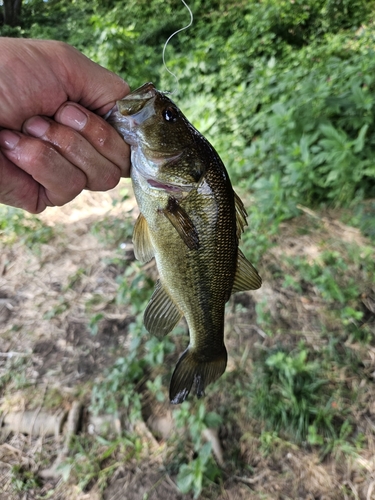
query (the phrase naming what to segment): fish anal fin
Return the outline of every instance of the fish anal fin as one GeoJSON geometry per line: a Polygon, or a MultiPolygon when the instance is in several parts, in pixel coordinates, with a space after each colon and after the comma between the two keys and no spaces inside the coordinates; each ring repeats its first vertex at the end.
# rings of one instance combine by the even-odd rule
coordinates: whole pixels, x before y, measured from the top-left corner
{"type": "Polygon", "coordinates": [[[133,236],[134,252],[136,259],[140,261],[145,263],[150,261],[154,256],[154,250],[151,242],[149,230],[147,222],[144,216],[140,214],[135,224],[133,232],[133,236]]]}
{"type": "Polygon", "coordinates": [[[181,318],[182,314],[176,305],[169,296],[160,282],[160,280],[158,280],[153,294],[146,308],[144,315],[144,324],[148,332],[157,337],[161,338],[168,334],[177,324],[181,318]]]}
{"type": "Polygon", "coordinates": [[[175,198],[170,197],[167,204],[166,208],[161,211],[167,218],[171,223],[189,249],[193,250],[197,250],[199,247],[199,238],[197,230],[194,225],[194,224],[185,210],[181,206],[175,198]]]}
{"type": "Polygon", "coordinates": [[[260,288],[262,280],[254,266],[247,260],[242,251],[238,249],[237,265],[235,277],[234,282],[232,289],[232,293],[249,290],[254,290],[260,288]]]}
{"type": "Polygon", "coordinates": [[[240,239],[241,235],[244,230],[244,229],[247,224],[247,213],[243,203],[239,196],[238,196],[236,192],[234,192],[235,207],[236,213],[236,230],[237,238],[240,239]]]}
{"type": "Polygon", "coordinates": [[[198,398],[204,396],[204,391],[206,386],[215,381],[223,374],[226,368],[227,360],[227,352],[224,344],[221,351],[214,356],[207,357],[199,355],[196,351],[188,347],[180,357],[173,373],[170,385],[169,395],[171,404],[180,404],[186,399],[194,384],[194,391],[198,398]]]}

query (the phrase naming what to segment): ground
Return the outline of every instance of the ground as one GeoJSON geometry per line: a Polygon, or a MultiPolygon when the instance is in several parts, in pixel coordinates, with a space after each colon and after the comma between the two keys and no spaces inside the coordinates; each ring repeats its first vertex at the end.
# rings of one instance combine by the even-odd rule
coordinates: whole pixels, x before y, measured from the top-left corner
{"type": "Polygon", "coordinates": [[[137,329],[157,275],[153,263],[143,266],[135,264],[130,235],[138,212],[127,180],[110,193],[85,193],[65,207],[49,209],[36,219],[11,218],[3,225],[0,260],[0,386],[1,390],[0,499],[162,499],[217,498],[224,500],[259,499],[375,499],[375,396],[373,388],[375,369],[375,330],[374,244],[336,212],[314,212],[301,206],[301,217],[282,223],[257,265],[264,282],[261,290],[234,295],[226,309],[226,342],[229,353],[227,373],[207,394],[204,403],[192,401],[178,410],[166,401],[170,373],[188,338],[183,321],[170,341],[159,344],[137,329]],[[284,401],[279,414],[265,415],[268,394],[262,390],[266,379],[270,393],[282,398],[271,401],[284,401]],[[181,475],[185,465],[185,479],[203,480],[203,488],[183,485],[181,475]],[[307,410],[287,405],[293,400],[310,406],[307,410]],[[204,459],[204,442],[210,443],[212,454],[204,459]],[[301,380],[310,387],[309,394],[302,396],[301,380]]]}

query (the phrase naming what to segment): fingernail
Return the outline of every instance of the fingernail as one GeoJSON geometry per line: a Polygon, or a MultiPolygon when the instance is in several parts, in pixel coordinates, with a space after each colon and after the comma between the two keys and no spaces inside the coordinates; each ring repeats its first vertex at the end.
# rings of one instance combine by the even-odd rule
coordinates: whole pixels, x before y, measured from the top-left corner
{"type": "Polygon", "coordinates": [[[20,139],[20,137],[17,133],[7,130],[2,130],[0,133],[0,147],[10,150],[14,149],[18,143],[20,139]]]}
{"type": "Polygon", "coordinates": [[[43,118],[39,116],[35,116],[27,120],[24,125],[23,129],[30,135],[36,137],[40,137],[44,136],[50,126],[49,122],[43,118]]]}
{"type": "Polygon", "coordinates": [[[64,125],[66,125],[76,130],[81,130],[86,125],[87,121],[87,117],[81,110],[74,106],[70,105],[66,105],[61,111],[59,115],[59,121],[64,125]]]}

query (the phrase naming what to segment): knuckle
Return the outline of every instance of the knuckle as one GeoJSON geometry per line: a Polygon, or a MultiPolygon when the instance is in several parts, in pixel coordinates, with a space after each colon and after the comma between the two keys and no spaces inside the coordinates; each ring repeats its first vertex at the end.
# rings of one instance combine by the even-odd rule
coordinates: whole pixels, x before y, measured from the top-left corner
{"type": "Polygon", "coordinates": [[[69,181],[65,187],[65,190],[70,201],[80,194],[87,186],[87,179],[84,173],[80,170],[76,170],[74,175],[72,175],[69,181]]]}
{"type": "Polygon", "coordinates": [[[116,187],[121,177],[119,169],[112,164],[108,169],[108,165],[97,171],[95,176],[91,177],[87,186],[89,190],[90,189],[94,191],[106,191],[112,189],[116,187]]]}
{"type": "Polygon", "coordinates": [[[19,160],[23,163],[27,164],[31,166],[48,163],[54,160],[56,155],[56,151],[53,146],[43,141],[39,140],[32,139],[28,139],[24,145],[20,147],[19,156],[19,160]]]}
{"type": "Polygon", "coordinates": [[[54,143],[57,148],[61,154],[68,158],[76,155],[81,148],[82,139],[76,134],[72,131],[66,128],[63,134],[60,134],[54,138],[54,143]]]}
{"type": "MultiPolygon", "coordinates": [[[[49,180],[50,182],[52,177],[56,178],[51,182],[55,183],[62,170],[66,168],[66,176],[63,183],[58,187],[60,191],[59,196],[60,201],[55,205],[60,206],[75,198],[86,186],[87,182],[86,175],[80,170],[72,165],[67,158],[69,155],[62,154],[61,150],[57,150],[52,144],[42,141],[34,141],[30,144],[28,154],[25,160],[30,165],[33,172],[33,176],[38,179],[38,171],[43,172],[45,176],[46,171],[50,171],[49,180]]],[[[67,148],[72,147],[67,145],[67,148]]]]}
{"type": "Polygon", "coordinates": [[[113,138],[112,134],[112,130],[109,128],[110,126],[104,122],[104,123],[99,124],[101,125],[97,128],[94,138],[95,143],[95,147],[99,152],[107,150],[107,148],[112,146],[113,138]]]}
{"type": "Polygon", "coordinates": [[[121,174],[118,168],[113,168],[112,170],[111,168],[111,173],[107,176],[106,181],[106,190],[112,189],[115,187],[116,187],[120,180],[121,176],[121,174]]]}
{"type": "Polygon", "coordinates": [[[67,158],[71,158],[75,153],[75,151],[76,149],[74,143],[69,141],[67,141],[62,145],[60,145],[58,149],[62,155],[67,158]]]}

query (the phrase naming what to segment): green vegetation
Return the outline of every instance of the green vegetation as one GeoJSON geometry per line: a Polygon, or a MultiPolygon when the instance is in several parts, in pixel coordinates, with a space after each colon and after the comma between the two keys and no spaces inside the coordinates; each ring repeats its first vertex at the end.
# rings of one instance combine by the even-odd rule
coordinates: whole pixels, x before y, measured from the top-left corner
{"type": "MultiPolygon", "coordinates": [[[[178,94],[173,98],[196,127],[208,137],[223,158],[235,186],[249,210],[249,227],[242,239],[243,251],[260,270],[265,286],[255,294],[237,294],[227,306],[226,333],[230,358],[229,369],[208,391],[202,402],[191,398],[179,408],[170,408],[167,399],[168,385],[176,360],[189,341],[183,322],[165,340],[152,339],[142,325],[142,315],[154,287],[155,272],[135,262],[128,251],[134,222],[132,212],[107,213],[89,226],[99,245],[110,250],[100,263],[107,272],[89,282],[92,270],[77,263],[42,319],[56,325],[69,339],[69,326],[64,321],[71,310],[82,319],[89,338],[100,341],[105,326],[123,313],[118,345],[103,348],[115,356],[79,388],[92,416],[122,416],[121,435],[101,437],[83,431],[72,439],[66,460],[59,466],[65,480],[87,491],[95,486],[104,491],[118,469],[129,466],[133,471],[156,460],[160,472],[181,492],[197,499],[219,498],[226,483],[243,480],[259,498],[276,498],[277,471],[289,481],[287,486],[279,486],[280,498],[370,498],[373,484],[367,475],[373,449],[375,329],[375,51],[375,0],[312,0],[190,1],[195,20],[192,27],[173,38],[166,51],[167,66],[179,76],[178,94]],[[158,411],[171,413],[174,425],[167,437],[154,432],[156,444],[136,427],[158,411]],[[316,490],[309,486],[310,469],[302,469],[305,458],[336,475],[329,488],[316,490]],[[219,462],[212,442],[202,439],[208,429],[217,431],[223,444],[225,465],[219,462]],[[291,454],[302,468],[285,468],[291,454]],[[114,276],[115,287],[105,289],[107,276],[114,276]],[[290,481],[290,470],[305,482],[290,481]],[[352,483],[344,469],[357,477],[352,483]],[[74,310],[75,296],[82,300],[74,310]],[[260,481],[260,471],[270,474],[260,481]]],[[[151,80],[162,90],[175,89],[176,83],[162,67],[161,55],[164,42],[171,33],[188,22],[188,13],[177,0],[128,1],[30,0],[23,5],[21,26],[1,26],[2,35],[59,39],[75,45],[88,56],[127,79],[133,88],[151,80]]],[[[0,206],[0,238],[10,264],[11,250],[26,246],[35,253],[62,235],[40,218],[0,206]]],[[[30,387],[27,376],[32,364],[28,358],[5,360],[0,375],[0,388],[4,394],[30,387]]],[[[13,489],[18,492],[38,489],[39,478],[34,471],[15,465],[11,472],[13,489]]],[[[25,327],[15,324],[6,332],[9,337],[25,327]]],[[[126,191],[120,193],[118,204],[129,198],[126,191]]],[[[150,494],[160,484],[156,480],[150,487],[150,494]]]]}
{"type": "Polygon", "coordinates": [[[36,488],[40,485],[40,481],[36,474],[30,471],[26,470],[21,466],[16,465],[12,467],[11,474],[12,480],[11,478],[12,485],[15,491],[19,493],[28,491],[36,488]]]}
{"type": "MultiPolygon", "coordinates": [[[[189,402],[184,402],[179,409],[174,412],[177,429],[188,429],[190,436],[194,453],[194,458],[186,463],[179,464],[178,467],[177,485],[182,493],[194,492],[194,498],[198,498],[202,491],[203,487],[213,482],[222,476],[222,472],[213,458],[212,453],[212,446],[210,442],[202,444],[202,435],[205,429],[217,429],[222,422],[221,417],[215,412],[207,412],[204,403],[198,403],[192,408],[189,402]]],[[[188,458],[186,451],[189,449],[185,441],[185,459],[188,458]]]]}
{"type": "MultiPolygon", "coordinates": [[[[178,102],[189,117],[212,141],[225,161],[235,182],[254,195],[259,208],[271,219],[278,220],[297,214],[296,203],[315,205],[323,202],[341,206],[375,195],[373,157],[375,146],[374,138],[375,70],[373,43],[375,28],[373,20],[375,1],[300,0],[293,2],[279,0],[228,2],[206,2],[195,0],[190,5],[195,16],[194,26],[174,37],[167,49],[168,67],[178,75],[178,102]]],[[[33,0],[24,4],[22,28],[13,28],[15,35],[32,37],[60,39],[71,43],[101,64],[122,75],[134,88],[150,79],[161,89],[173,89],[176,85],[171,76],[161,66],[161,51],[167,36],[185,24],[188,17],[186,9],[176,1],[126,2],[126,6],[120,1],[86,3],[80,0],[62,2],[33,0]]],[[[4,35],[11,28],[3,26],[4,35]]]]}
{"type": "Polygon", "coordinates": [[[63,479],[67,481],[70,477],[74,476],[79,487],[84,490],[91,484],[95,482],[100,490],[104,490],[108,481],[115,471],[121,466],[121,462],[110,458],[116,454],[120,454],[123,460],[129,460],[141,457],[141,445],[140,440],[135,437],[131,438],[124,436],[119,439],[108,441],[99,437],[95,440],[86,438],[73,437],[70,447],[70,453],[69,457],[64,463],[59,466],[63,479]]]}
{"type": "Polygon", "coordinates": [[[54,236],[53,228],[45,224],[37,217],[26,213],[22,210],[11,207],[0,205],[0,240],[8,244],[17,242],[31,249],[34,249],[41,244],[48,243],[54,236]]]}

